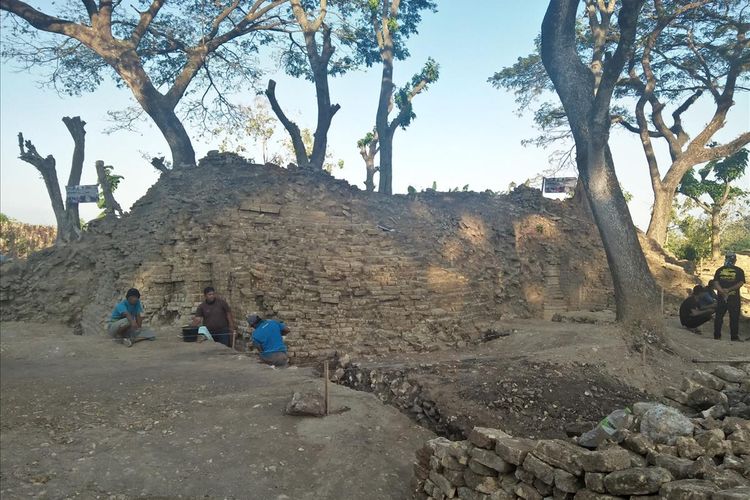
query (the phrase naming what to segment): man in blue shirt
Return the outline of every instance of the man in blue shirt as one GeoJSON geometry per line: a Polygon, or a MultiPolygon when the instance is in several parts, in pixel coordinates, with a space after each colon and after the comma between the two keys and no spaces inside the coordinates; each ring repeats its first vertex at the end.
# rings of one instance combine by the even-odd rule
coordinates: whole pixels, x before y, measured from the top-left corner
{"type": "Polygon", "coordinates": [[[155,335],[151,332],[142,328],[143,315],[144,309],[141,303],[139,290],[132,288],[127,291],[125,300],[118,303],[113,310],[107,326],[107,330],[108,334],[128,347],[132,346],[135,340],[155,340],[155,335]]]}
{"type": "Polygon", "coordinates": [[[273,320],[263,320],[257,314],[253,314],[247,317],[248,324],[253,328],[252,339],[253,343],[260,351],[259,357],[261,361],[267,364],[275,366],[286,366],[288,362],[287,348],[283,341],[283,336],[289,333],[289,328],[281,322],[273,320]]]}

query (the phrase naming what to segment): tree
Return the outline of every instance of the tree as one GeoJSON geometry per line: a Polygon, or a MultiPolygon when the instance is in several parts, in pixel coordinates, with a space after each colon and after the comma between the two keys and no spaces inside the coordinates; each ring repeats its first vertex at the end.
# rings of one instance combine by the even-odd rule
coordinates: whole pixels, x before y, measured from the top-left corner
{"type": "Polygon", "coordinates": [[[644,0],[623,0],[616,14],[616,2],[584,1],[595,42],[590,66],[582,62],[576,42],[576,21],[579,0],[551,0],[543,20],[541,40],[541,58],[563,106],[575,142],[576,160],[582,186],[590,206],[603,243],[615,289],[616,315],[619,321],[630,323],[661,317],[657,288],[644,256],[614,169],[614,163],[608,144],[610,125],[610,103],[618,77],[632,54],[636,31],[636,23],[644,0]]]}
{"type": "Polygon", "coordinates": [[[721,254],[721,237],[722,227],[727,215],[726,208],[733,201],[750,196],[750,191],[745,191],[731,184],[743,176],[748,164],[748,149],[743,149],[728,157],[720,160],[713,160],[698,170],[700,180],[695,177],[693,170],[688,171],[683,178],[679,186],[678,191],[692,200],[694,204],[710,216],[710,241],[711,255],[713,259],[718,259],[721,254]],[[711,201],[705,201],[706,196],[711,201]]]}
{"type": "Polygon", "coordinates": [[[312,151],[308,154],[301,135],[300,127],[286,116],[276,97],[276,82],[270,79],[265,93],[274,112],[289,134],[294,148],[297,165],[303,168],[322,169],[326,158],[327,136],[333,117],[340,108],[339,104],[331,105],[328,75],[342,73],[351,62],[347,57],[333,63],[331,59],[335,50],[331,26],[325,22],[328,11],[328,0],[320,0],[320,6],[316,15],[311,16],[307,11],[311,3],[300,0],[290,0],[292,15],[294,20],[301,30],[303,41],[298,41],[290,31],[290,45],[284,56],[285,69],[293,76],[303,76],[315,84],[317,107],[317,123],[315,131],[312,151]]]}
{"type": "MultiPolygon", "coordinates": [[[[686,2],[655,0],[646,7],[638,22],[638,35],[634,53],[618,82],[615,91],[616,103],[612,107],[612,121],[640,136],[654,194],[654,206],[647,234],[663,245],[677,186],[684,174],[695,166],[737,151],[750,141],[750,132],[743,133],[724,144],[711,147],[714,135],[724,126],[736,92],[749,90],[745,85],[750,67],[750,47],[747,41],[749,9],[740,2],[721,0],[702,0],[686,2]],[[701,97],[710,96],[714,105],[713,117],[691,138],[683,123],[683,116],[701,97]],[[668,169],[662,176],[652,139],[661,140],[669,151],[668,169]],[[671,124],[664,118],[671,109],[671,124]]],[[[528,109],[532,102],[553,87],[543,70],[538,50],[492,76],[489,82],[515,92],[520,109],[528,109]]],[[[535,121],[543,131],[542,136],[525,142],[543,146],[570,138],[570,130],[565,125],[565,112],[555,102],[544,102],[535,112],[535,121]]],[[[594,58],[597,34],[594,27],[578,24],[576,42],[580,51],[594,58]]]]}
{"type": "Polygon", "coordinates": [[[112,217],[116,215],[122,215],[123,211],[119,204],[115,199],[113,194],[123,177],[113,173],[114,167],[109,165],[105,166],[103,160],[96,160],[95,165],[98,179],[98,183],[101,189],[97,203],[97,207],[103,210],[98,217],[112,217]]]}
{"type": "Polygon", "coordinates": [[[240,80],[251,81],[258,74],[250,59],[267,31],[278,29],[283,23],[275,10],[288,0],[231,1],[187,0],[176,5],[166,5],[166,0],[138,1],[143,10],[132,12],[133,3],[113,0],[87,0],[52,3],[47,13],[35,9],[25,2],[17,0],[0,0],[0,9],[11,13],[12,29],[5,30],[3,58],[18,60],[26,67],[50,67],[49,83],[71,95],[93,90],[102,82],[105,69],[114,70],[118,84],[126,85],[143,111],[149,115],[164,136],[171,151],[174,168],[195,165],[195,155],[191,140],[176,112],[177,105],[190,90],[200,96],[193,107],[207,111],[206,95],[213,91],[220,106],[229,103],[223,96],[226,89],[234,89],[240,80]],[[46,37],[39,33],[49,33],[62,36],[46,37]]]}
{"type": "MultiPolygon", "coordinates": [[[[367,0],[363,6],[364,16],[360,18],[360,25],[355,28],[355,34],[358,41],[358,55],[368,67],[378,60],[382,65],[382,77],[375,123],[375,132],[369,143],[367,135],[363,140],[368,143],[360,147],[360,153],[364,152],[369,155],[373,151],[379,150],[379,193],[392,194],[392,169],[393,135],[398,127],[406,128],[415,116],[411,106],[413,98],[426,89],[428,85],[437,81],[440,69],[433,59],[429,58],[421,72],[414,76],[411,82],[398,91],[394,97],[395,85],[393,81],[394,61],[405,59],[409,54],[404,44],[412,34],[416,34],[422,11],[436,11],[436,4],[429,0],[367,0]],[[389,117],[394,105],[394,101],[399,110],[396,117],[389,121],[389,117]]],[[[366,187],[372,184],[371,173],[374,177],[374,159],[365,157],[368,177],[366,187]]]]}
{"type": "Polygon", "coordinates": [[[747,89],[742,86],[750,70],[750,47],[746,38],[750,27],[750,9],[739,2],[721,0],[685,2],[656,2],[643,19],[643,42],[639,45],[638,64],[630,66],[627,77],[621,79],[621,95],[637,98],[634,126],[621,116],[612,117],[627,129],[639,135],[648,165],[654,196],[654,204],[647,234],[662,245],[665,240],[674,196],[681,179],[697,165],[731,155],[750,142],[750,132],[745,132],[722,145],[712,144],[714,135],[724,126],[736,92],[747,89]],[[683,126],[682,117],[703,94],[710,94],[714,105],[713,116],[692,139],[683,126]],[[661,139],[669,149],[669,167],[662,177],[651,138],[661,139]],[[667,104],[677,104],[671,115],[671,125],[663,118],[667,104]],[[647,106],[651,114],[647,118],[647,106]]]}
{"type": "Polygon", "coordinates": [[[394,99],[392,87],[390,92],[387,96],[387,107],[381,108],[380,104],[384,95],[382,85],[385,85],[385,77],[382,81],[381,91],[376,121],[376,127],[357,143],[358,147],[366,165],[366,179],[365,184],[367,191],[374,191],[374,174],[380,171],[379,192],[386,194],[392,194],[392,168],[393,136],[399,127],[405,130],[416,116],[412,107],[412,100],[439,78],[439,66],[433,59],[429,58],[421,72],[414,75],[409,83],[397,91],[394,99]],[[398,112],[389,123],[388,117],[395,102],[398,112]],[[375,155],[380,152],[380,167],[375,167],[375,155]],[[378,124],[386,126],[379,129],[378,124]]]}
{"type": "MultiPolygon", "coordinates": [[[[81,234],[80,218],[78,208],[78,203],[66,200],[64,202],[57,175],[55,158],[51,155],[42,157],[30,140],[24,140],[23,134],[18,132],[18,143],[20,151],[20,159],[34,166],[39,172],[44,180],[56,220],[57,228],[57,242],[68,242],[79,238],[81,234]]],[[[74,186],[79,185],[83,167],[85,144],[85,122],[78,117],[65,117],[62,119],[75,143],[70,174],[66,186],[74,186]]]]}

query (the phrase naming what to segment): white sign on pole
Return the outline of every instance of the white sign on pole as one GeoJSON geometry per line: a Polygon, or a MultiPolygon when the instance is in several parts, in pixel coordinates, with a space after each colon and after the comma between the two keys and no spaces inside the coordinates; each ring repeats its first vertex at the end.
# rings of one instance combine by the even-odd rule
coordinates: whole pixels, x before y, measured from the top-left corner
{"type": "Polygon", "coordinates": [[[543,193],[573,193],[577,184],[577,177],[557,177],[553,178],[543,178],[543,193]]]}
{"type": "Polygon", "coordinates": [[[68,203],[94,203],[99,201],[98,185],[77,185],[75,186],[66,186],[66,198],[68,203]]]}

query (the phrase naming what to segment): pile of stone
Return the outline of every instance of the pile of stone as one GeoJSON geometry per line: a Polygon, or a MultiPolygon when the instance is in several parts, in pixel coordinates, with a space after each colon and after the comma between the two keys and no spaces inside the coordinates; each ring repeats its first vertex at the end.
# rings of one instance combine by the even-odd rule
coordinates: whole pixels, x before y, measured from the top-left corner
{"type": "Polygon", "coordinates": [[[466,441],[453,441],[440,437],[430,441],[418,451],[415,466],[415,498],[426,499],[457,498],[475,500],[500,500],[521,498],[528,500],[557,499],[593,500],[663,498],[671,500],[750,500],[750,422],[747,418],[750,366],[739,368],[720,366],[711,373],[698,371],[689,375],[685,402],[676,407],[655,403],[635,403],[629,418],[620,421],[620,427],[616,429],[599,424],[606,436],[595,449],[587,449],[572,440],[532,440],[513,437],[497,429],[474,428],[466,441]]]}

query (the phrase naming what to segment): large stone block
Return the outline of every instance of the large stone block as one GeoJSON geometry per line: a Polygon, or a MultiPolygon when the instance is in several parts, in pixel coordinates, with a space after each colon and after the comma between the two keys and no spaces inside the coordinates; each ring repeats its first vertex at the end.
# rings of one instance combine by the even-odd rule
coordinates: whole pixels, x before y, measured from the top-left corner
{"type": "Polygon", "coordinates": [[[470,451],[470,456],[480,463],[494,469],[500,473],[507,473],[514,470],[515,466],[506,461],[495,453],[491,451],[480,448],[475,448],[470,451]]]}
{"type": "Polygon", "coordinates": [[[699,387],[688,393],[688,406],[700,410],[705,410],[716,405],[728,405],[728,399],[726,394],[710,388],[704,387],[699,387]]]}
{"type": "Polygon", "coordinates": [[[536,444],[536,441],[522,438],[498,438],[496,441],[495,453],[507,462],[516,465],[521,465],[523,462],[527,454],[533,449],[536,444]]]}
{"type": "Polygon", "coordinates": [[[724,388],[725,384],[724,380],[721,379],[716,376],[704,371],[700,370],[694,370],[689,376],[690,379],[695,382],[704,387],[718,391],[724,388]]]}
{"type": "Polygon", "coordinates": [[[606,492],[604,481],[606,474],[602,473],[586,473],[584,477],[585,483],[586,488],[594,492],[602,493],[606,492]]]}
{"type": "Polygon", "coordinates": [[[561,469],[555,469],[554,474],[554,484],[555,488],[568,493],[574,493],[585,486],[583,479],[567,472],[561,469]]]}
{"type": "Polygon", "coordinates": [[[555,469],[532,454],[528,454],[523,463],[523,468],[527,471],[531,472],[534,476],[548,485],[552,485],[554,482],[554,475],[555,469]]]}
{"type": "Polygon", "coordinates": [[[611,447],[611,448],[584,453],[580,455],[579,461],[584,471],[589,472],[611,472],[628,468],[631,466],[631,457],[627,450],[619,447],[611,447]]]}
{"type": "Polygon", "coordinates": [[[447,478],[435,471],[430,471],[429,480],[448,498],[453,498],[456,493],[456,489],[453,485],[447,478]]]}
{"type": "Polygon", "coordinates": [[[491,476],[497,476],[497,471],[479,462],[475,459],[471,458],[468,463],[468,467],[474,472],[480,475],[491,476]]]}
{"type": "Polygon", "coordinates": [[[499,486],[497,478],[490,476],[484,476],[477,474],[470,469],[464,470],[464,479],[467,486],[482,493],[489,494],[497,490],[499,486]]]}
{"type": "Polygon", "coordinates": [[[510,438],[511,436],[501,430],[481,427],[474,427],[467,438],[477,447],[491,450],[495,448],[496,442],[498,438],[510,438]]]}
{"type": "Polygon", "coordinates": [[[640,429],[641,433],[655,443],[671,445],[675,443],[676,439],[681,436],[693,436],[694,424],[686,417],[676,409],[662,405],[658,405],[645,413],[642,418],[640,429]]]}
{"type": "Polygon", "coordinates": [[[690,475],[691,468],[694,462],[688,459],[676,457],[671,455],[659,454],[654,454],[649,457],[649,461],[654,465],[668,470],[674,479],[687,479],[690,475]]]}
{"type": "Polygon", "coordinates": [[[661,488],[659,493],[661,498],[668,500],[711,500],[714,492],[718,490],[717,486],[709,481],[692,479],[684,479],[665,483],[661,488]]]}
{"type": "Polygon", "coordinates": [[[583,470],[580,464],[580,457],[586,451],[581,448],[568,442],[561,440],[540,440],[534,448],[532,453],[539,459],[548,464],[561,469],[578,476],[582,475],[583,470]]]}
{"type": "Polygon", "coordinates": [[[658,467],[648,467],[646,468],[633,468],[613,472],[604,477],[604,481],[605,487],[608,493],[616,495],[645,495],[658,492],[663,484],[672,480],[672,476],[666,469],[658,467]]]}
{"type": "Polygon", "coordinates": [[[712,500],[747,500],[750,496],[750,487],[735,487],[737,488],[726,489],[716,492],[712,495],[712,500]]]}
{"type": "Polygon", "coordinates": [[[704,450],[693,437],[683,437],[678,437],[675,443],[678,452],[678,456],[684,458],[691,460],[694,460],[703,454],[704,450]]]}
{"type": "Polygon", "coordinates": [[[526,500],[543,500],[543,497],[533,486],[526,483],[520,483],[515,487],[514,493],[519,497],[526,500]]]}
{"type": "Polygon", "coordinates": [[[741,383],[746,377],[747,379],[747,374],[743,370],[727,365],[720,365],[715,368],[712,372],[713,375],[725,381],[735,383],[741,383]]]}

